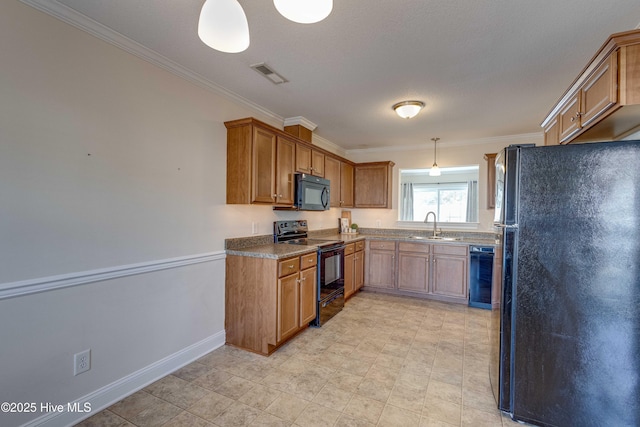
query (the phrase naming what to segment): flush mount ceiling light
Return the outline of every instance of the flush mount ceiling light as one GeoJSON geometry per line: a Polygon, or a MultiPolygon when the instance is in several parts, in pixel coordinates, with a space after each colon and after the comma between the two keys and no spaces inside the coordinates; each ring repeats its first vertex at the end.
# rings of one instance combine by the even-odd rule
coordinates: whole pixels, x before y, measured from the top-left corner
{"type": "Polygon", "coordinates": [[[198,28],[198,34],[201,40],[210,47],[221,52],[232,53],[237,53],[246,50],[250,43],[250,39],[247,19],[243,9],[237,0],[206,0],[202,8],[199,19],[198,28]]]}
{"type": "Polygon", "coordinates": [[[333,5],[333,0],[274,0],[274,4],[279,13],[291,21],[304,24],[309,24],[318,22],[323,20],[331,13],[333,5]]]}
{"type": "Polygon", "coordinates": [[[432,167],[429,171],[429,176],[440,176],[441,174],[440,168],[438,166],[436,160],[436,147],[437,141],[441,138],[431,138],[432,141],[434,141],[434,162],[432,167]]]}
{"type": "Polygon", "coordinates": [[[401,118],[409,119],[415,117],[425,105],[422,101],[403,101],[393,105],[392,108],[401,118]]]}

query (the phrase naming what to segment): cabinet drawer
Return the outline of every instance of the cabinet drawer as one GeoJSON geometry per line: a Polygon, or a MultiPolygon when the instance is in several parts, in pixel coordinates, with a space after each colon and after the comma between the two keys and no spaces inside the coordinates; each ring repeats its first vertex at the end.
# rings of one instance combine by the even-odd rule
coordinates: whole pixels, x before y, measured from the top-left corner
{"type": "Polygon", "coordinates": [[[300,268],[302,270],[313,267],[317,265],[317,254],[314,252],[300,257],[300,263],[301,261],[300,268]]]}
{"type": "Polygon", "coordinates": [[[350,243],[345,246],[345,250],[344,252],[345,256],[348,255],[349,255],[355,252],[355,245],[354,243],[350,243]]]}
{"type": "Polygon", "coordinates": [[[364,250],[365,244],[365,243],[362,239],[361,241],[355,242],[355,249],[356,251],[360,251],[364,250]]]}
{"type": "Polygon", "coordinates": [[[418,243],[400,242],[399,245],[399,251],[410,252],[425,253],[429,253],[430,251],[430,244],[418,243]]]}
{"type": "Polygon", "coordinates": [[[279,262],[278,265],[278,277],[282,277],[298,272],[300,268],[300,258],[296,257],[296,258],[287,259],[279,262]]]}
{"type": "Polygon", "coordinates": [[[395,250],[395,241],[394,241],[393,241],[372,240],[369,244],[370,249],[381,250],[395,250]]]}
{"type": "Polygon", "coordinates": [[[435,244],[433,247],[433,254],[455,255],[466,256],[468,253],[468,246],[466,245],[444,244],[442,245],[435,244]]]}

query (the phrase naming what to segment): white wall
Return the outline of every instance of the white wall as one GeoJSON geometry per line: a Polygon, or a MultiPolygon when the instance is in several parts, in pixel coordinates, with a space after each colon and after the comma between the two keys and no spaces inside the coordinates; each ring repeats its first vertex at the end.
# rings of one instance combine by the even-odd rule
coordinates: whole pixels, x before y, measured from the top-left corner
{"type": "MultiPolygon", "coordinates": [[[[353,150],[348,152],[349,158],[356,162],[367,162],[392,160],[395,164],[393,171],[393,186],[392,209],[352,209],[352,222],[357,223],[360,227],[375,228],[399,228],[408,226],[412,228],[419,228],[421,224],[416,225],[398,224],[399,171],[403,169],[428,168],[433,164],[433,145],[425,143],[424,147],[399,150],[353,150]]],[[[440,167],[479,165],[479,223],[477,231],[492,231],[493,210],[487,208],[487,178],[488,166],[483,157],[485,153],[494,153],[511,144],[533,143],[539,145],[543,145],[543,133],[469,141],[455,142],[448,145],[446,141],[438,143],[437,154],[437,162],[440,167]]],[[[445,227],[445,223],[438,226],[445,227]]]]}
{"type": "MultiPolygon", "coordinates": [[[[15,0],[0,1],[0,298],[0,402],[50,402],[58,405],[84,398],[103,405],[194,357],[224,343],[224,237],[250,234],[251,224],[244,221],[261,213],[225,205],[226,131],[223,122],[249,116],[269,121],[252,110],[188,82],[15,0]],[[92,349],[91,371],[73,377],[73,354],[88,348],[92,349]],[[27,295],[23,292],[58,286],[63,288],[27,295]]],[[[44,415],[41,411],[30,414],[0,414],[1,426],[15,426],[44,415]]],[[[45,418],[51,426],[72,423],[72,417],[45,418]]],[[[262,224],[265,234],[270,233],[266,218],[262,224]]]]}

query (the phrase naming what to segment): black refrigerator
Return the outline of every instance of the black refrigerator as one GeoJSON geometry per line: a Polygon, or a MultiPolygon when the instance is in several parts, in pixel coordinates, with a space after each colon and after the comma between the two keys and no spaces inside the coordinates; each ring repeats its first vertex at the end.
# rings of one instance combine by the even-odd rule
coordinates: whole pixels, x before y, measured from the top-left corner
{"type": "Polygon", "coordinates": [[[496,157],[496,226],[500,229],[503,260],[500,306],[494,309],[491,316],[492,350],[490,377],[498,407],[515,420],[543,426],[640,426],[640,141],[621,141],[546,147],[510,146],[496,157]]]}

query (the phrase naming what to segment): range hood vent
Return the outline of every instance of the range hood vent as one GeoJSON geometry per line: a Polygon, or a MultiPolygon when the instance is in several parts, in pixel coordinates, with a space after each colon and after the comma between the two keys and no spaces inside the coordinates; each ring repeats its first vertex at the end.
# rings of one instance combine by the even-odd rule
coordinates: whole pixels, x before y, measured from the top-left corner
{"type": "Polygon", "coordinates": [[[250,67],[263,76],[275,84],[279,84],[289,82],[285,78],[280,75],[263,62],[261,63],[254,64],[250,66],[250,67]]]}

